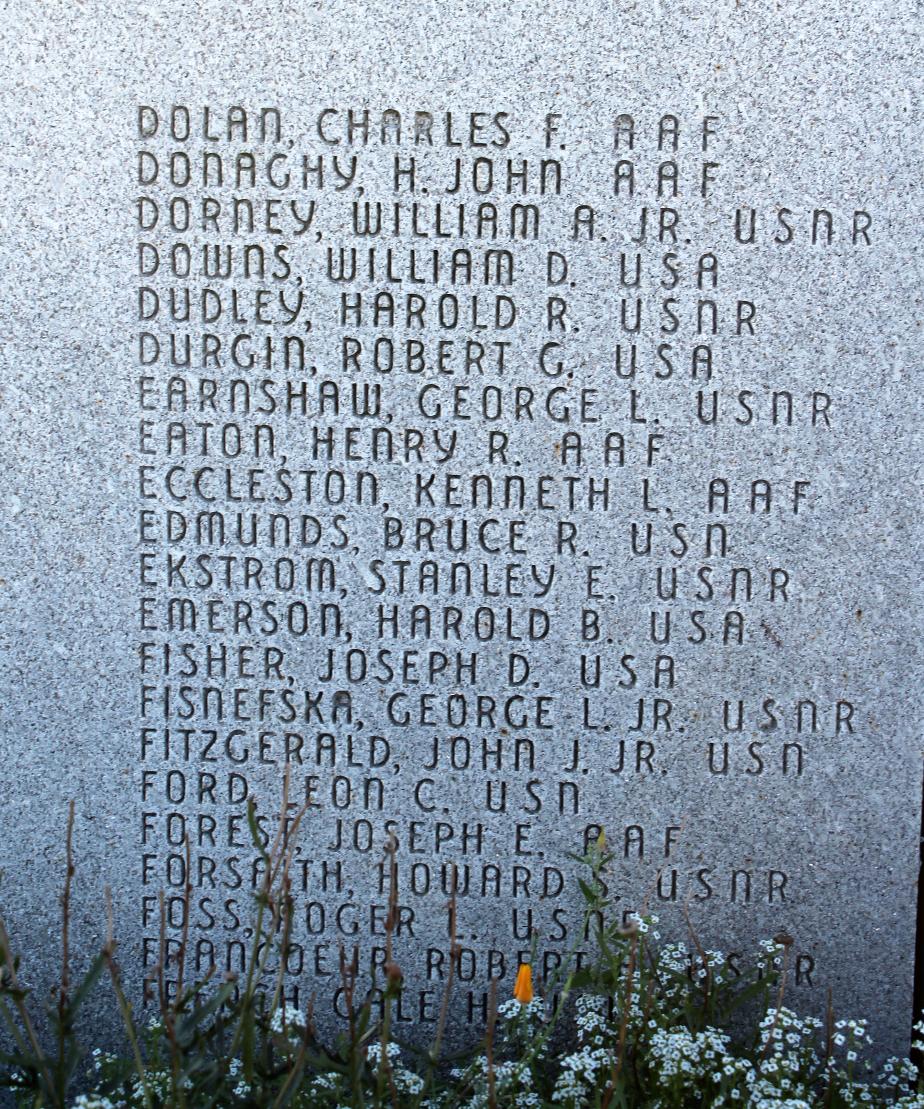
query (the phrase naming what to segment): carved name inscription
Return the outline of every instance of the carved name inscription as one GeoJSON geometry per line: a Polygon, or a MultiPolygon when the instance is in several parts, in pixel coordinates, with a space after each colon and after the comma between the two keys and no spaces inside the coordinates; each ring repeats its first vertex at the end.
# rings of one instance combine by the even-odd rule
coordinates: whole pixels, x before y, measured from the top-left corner
{"type": "Polygon", "coordinates": [[[423,1027],[436,1021],[448,967],[445,906],[455,884],[460,932],[455,1016],[461,1025],[484,1020],[491,977],[507,985],[534,944],[538,975],[548,975],[571,948],[581,915],[567,852],[581,852],[605,829],[625,914],[648,907],[679,935],[686,911],[742,964],[753,939],[786,928],[796,936],[789,987],[821,990],[832,970],[800,925],[829,894],[817,866],[831,844],[774,829],[778,811],[806,813],[872,725],[846,674],[812,672],[802,654],[837,599],[819,594],[817,553],[834,503],[822,471],[850,403],[833,358],[793,374],[782,339],[812,322],[785,314],[789,259],[809,256],[819,278],[877,250],[877,206],[832,195],[798,207],[782,196],[745,200],[733,188],[721,113],[605,110],[580,120],[563,111],[316,105],[297,119],[272,106],[153,104],[136,108],[136,251],[138,781],[145,967],[156,963],[162,889],[170,943],[188,926],[194,973],[241,969],[252,896],[263,875],[245,818],[252,797],[267,836],[287,766],[292,813],[309,800],[292,874],[295,909],[288,996],[341,1010],[339,949],[356,950],[364,974],[382,966],[389,881],[386,842],[396,842],[400,908],[395,951],[408,983],[398,1020],[423,1027]]]}

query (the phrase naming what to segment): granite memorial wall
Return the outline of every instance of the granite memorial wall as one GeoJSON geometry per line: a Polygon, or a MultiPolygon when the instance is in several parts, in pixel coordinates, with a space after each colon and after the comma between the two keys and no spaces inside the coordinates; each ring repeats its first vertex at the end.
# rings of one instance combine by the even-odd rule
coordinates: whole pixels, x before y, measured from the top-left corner
{"type": "Polygon", "coordinates": [[[12,190],[5,200],[4,506],[3,907],[38,976],[52,965],[66,800],[76,798],[80,943],[89,951],[102,932],[101,888],[113,885],[122,959],[137,985],[159,960],[161,892],[170,944],[189,929],[189,973],[240,970],[260,864],[246,821],[250,799],[269,834],[288,767],[290,815],[308,803],[292,866],[294,913],[288,999],[340,1011],[339,950],[355,950],[362,974],[381,973],[393,844],[401,904],[394,950],[407,982],[397,1020],[423,1037],[436,1020],[448,970],[447,903],[454,892],[459,928],[453,1025],[461,1036],[484,1021],[491,978],[505,991],[533,946],[538,979],[547,979],[579,938],[580,908],[572,862],[603,831],[615,859],[609,879],[625,913],[656,912],[663,935],[682,939],[689,925],[743,969],[761,937],[788,933],[790,1002],[872,1017],[878,1041],[902,1049],[910,1027],[920,795],[918,392],[920,204],[913,141],[918,123],[913,6],[835,4],[819,12],[603,4],[439,11],[399,4],[330,8],[161,4],[110,15],[30,5],[42,33],[17,43],[6,110],[12,190]]]}

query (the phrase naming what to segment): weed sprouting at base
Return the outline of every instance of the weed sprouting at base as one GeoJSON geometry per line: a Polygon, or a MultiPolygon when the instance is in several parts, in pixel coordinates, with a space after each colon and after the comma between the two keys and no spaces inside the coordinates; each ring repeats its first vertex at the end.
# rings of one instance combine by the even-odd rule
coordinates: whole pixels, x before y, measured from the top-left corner
{"type": "MultiPolygon", "coordinates": [[[[522,963],[508,997],[499,996],[500,981],[489,981],[486,1035],[466,1056],[445,1060],[442,1050],[459,956],[454,898],[449,905],[449,968],[435,1038],[428,1050],[404,1048],[393,1037],[392,1010],[405,984],[391,945],[398,914],[396,844],[386,846],[390,881],[383,982],[361,983],[357,957],[341,949],[340,982],[348,1016],[334,1042],[323,1042],[315,1028],[312,1003],[304,1010],[285,1004],[282,976],[290,941],[292,907],[289,873],[300,818],[281,820],[273,843],[263,842],[252,804],[248,813],[253,842],[262,859],[264,879],[255,901],[252,943],[245,971],[238,979],[217,981],[214,971],[195,983],[184,983],[185,935],[170,963],[178,988],[167,991],[166,923],[161,924],[161,959],[146,983],[158,1017],[143,1025],[123,990],[110,914],[108,941],[76,987],[72,985],[68,914],[73,866],[69,817],[60,983],[40,1019],[0,919],[0,1015],[10,1047],[0,1055],[0,1083],[22,1109],[155,1109],[159,1107],[294,1107],[298,1109],[673,1109],[728,1106],[782,1109],[900,1106],[924,1109],[924,1092],[910,1059],[891,1059],[876,1070],[867,1061],[872,1043],[864,1021],[837,1019],[830,1001],[824,1017],[799,1015],[785,1005],[784,988],[792,940],[784,935],[762,942],[749,971],[741,972],[720,951],[705,950],[690,927],[690,943],[661,943],[657,916],[635,916],[625,925],[607,893],[603,873],[612,861],[602,836],[585,855],[573,858],[587,875],[577,880],[584,912],[580,938],[589,937],[590,950],[575,942],[569,958],[544,982],[534,981],[532,965],[522,963]],[[129,1049],[124,1055],[107,1054],[86,1044],[82,1014],[92,993],[96,1007],[107,970],[114,1003],[124,1022],[129,1049]],[[271,956],[280,970],[270,975],[271,956]]],[[[924,1021],[915,1026],[914,1051],[924,1051],[924,1021]]],[[[289,812],[285,779],[282,812],[289,812]]]]}

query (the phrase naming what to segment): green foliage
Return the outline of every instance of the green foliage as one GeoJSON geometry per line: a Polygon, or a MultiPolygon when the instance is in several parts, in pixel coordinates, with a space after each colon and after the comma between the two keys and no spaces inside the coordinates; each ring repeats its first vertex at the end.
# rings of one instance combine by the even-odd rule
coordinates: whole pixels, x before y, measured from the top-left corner
{"type": "MultiPolygon", "coordinates": [[[[161,901],[161,959],[147,985],[159,1017],[142,1029],[123,990],[109,910],[109,940],[75,988],[71,986],[68,943],[73,810],[68,823],[61,982],[39,1017],[0,921],[0,1014],[10,1048],[0,1055],[0,1081],[19,1106],[91,1109],[178,1107],[244,1107],[442,1109],[616,1109],[739,1106],[784,1109],[898,1106],[924,1108],[924,1094],[911,1061],[891,1059],[877,1073],[862,1059],[870,1044],[864,1021],[836,1020],[830,1006],[826,1019],[798,1016],[782,1003],[791,941],[786,935],[764,942],[749,973],[733,970],[720,952],[704,950],[690,927],[691,945],[660,943],[656,916],[634,917],[624,927],[607,893],[604,874],[611,861],[602,838],[581,858],[584,925],[569,959],[534,998],[529,973],[523,973],[516,998],[497,999],[498,981],[491,981],[488,1026],[483,1040],[464,1060],[446,1064],[441,1053],[453,982],[449,975],[433,1046],[410,1057],[392,1038],[391,1011],[403,984],[390,947],[397,918],[397,871],[393,844],[387,849],[392,870],[383,983],[362,988],[356,963],[341,952],[340,979],[350,1017],[333,1043],[321,1043],[309,1011],[295,1010],[284,1003],[282,970],[268,976],[271,955],[281,969],[285,965],[292,911],[289,872],[299,821],[281,821],[273,844],[264,844],[252,806],[248,815],[254,844],[262,857],[264,880],[255,904],[252,945],[245,975],[236,980],[184,982],[185,934],[173,963],[177,988],[168,995],[165,980],[166,925],[161,901]],[[123,1057],[87,1050],[80,1014],[91,991],[107,972],[131,1049],[123,1057]],[[592,958],[576,959],[583,938],[592,939],[592,958]]],[[[450,966],[456,966],[455,905],[450,905],[450,966]]]]}

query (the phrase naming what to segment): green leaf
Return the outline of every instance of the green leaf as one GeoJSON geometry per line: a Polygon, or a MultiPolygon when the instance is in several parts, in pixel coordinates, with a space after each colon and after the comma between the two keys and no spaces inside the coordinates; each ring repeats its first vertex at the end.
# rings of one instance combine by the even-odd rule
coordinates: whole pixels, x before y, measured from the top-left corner
{"type": "Polygon", "coordinates": [[[73,1026],[79,1012],[87,997],[100,978],[106,966],[106,957],[104,953],[100,953],[95,959],[81,981],[75,993],[68,998],[65,1010],[65,1019],[69,1029],[73,1026]]]}

